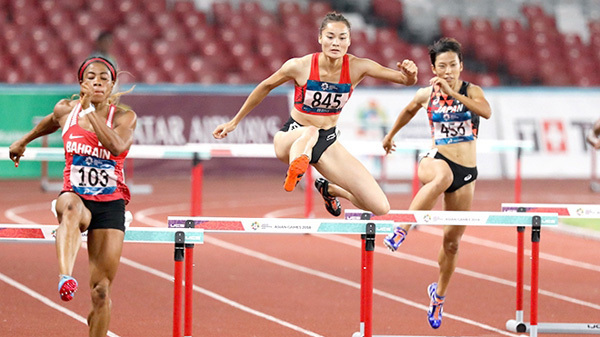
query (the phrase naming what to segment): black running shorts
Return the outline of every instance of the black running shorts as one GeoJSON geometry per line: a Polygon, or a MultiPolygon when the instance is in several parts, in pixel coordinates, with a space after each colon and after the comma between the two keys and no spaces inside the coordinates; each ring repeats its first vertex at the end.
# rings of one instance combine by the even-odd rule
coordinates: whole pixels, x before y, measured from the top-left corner
{"type": "Polygon", "coordinates": [[[117,229],[125,232],[125,202],[123,199],[101,202],[82,199],[83,203],[91,211],[91,219],[88,231],[95,229],[109,229],[107,228],[117,229]]]}
{"type": "MultiPolygon", "coordinates": [[[[336,127],[331,128],[326,130],[322,129],[319,129],[319,135],[318,140],[312,151],[310,164],[316,164],[320,158],[327,148],[333,144],[337,140],[337,136],[336,127]]],[[[280,130],[280,131],[287,132],[302,126],[291,117],[288,120],[280,130]]]]}

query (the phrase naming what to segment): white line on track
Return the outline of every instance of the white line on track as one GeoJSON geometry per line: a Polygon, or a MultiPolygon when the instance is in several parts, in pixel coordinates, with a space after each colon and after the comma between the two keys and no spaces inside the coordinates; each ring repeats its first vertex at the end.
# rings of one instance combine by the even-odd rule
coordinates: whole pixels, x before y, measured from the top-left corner
{"type": "MultiPolygon", "coordinates": [[[[309,336],[318,337],[323,337],[323,336],[290,323],[254,309],[229,299],[223,296],[201,287],[193,285],[193,289],[197,292],[229,305],[235,308],[268,320],[309,336]]],[[[172,282],[174,278],[173,275],[168,274],[128,259],[123,257],[122,256],[121,262],[135,268],[172,282]]]]}
{"type": "MultiPolygon", "coordinates": [[[[307,267],[290,262],[265,254],[233,244],[211,237],[207,237],[206,242],[231,251],[274,264],[297,271],[355,288],[360,290],[360,284],[356,282],[330,274],[307,267]]],[[[451,314],[445,311],[443,317],[448,318],[483,329],[497,333],[506,336],[522,336],[517,334],[513,334],[479,322],[474,321],[470,319],[456,315],[451,314]]],[[[391,300],[396,301],[421,310],[426,311],[429,307],[392,294],[378,289],[374,289],[373,293],[391,300]]]]}
{"type": "MultiPolygon", "coordinates": [[[[5,275],[0,272],[0,280],[14,287],[30,296],[48,306],[56,310],[61,312],[70,317],[86,325],[88,324],[87,319],[40,294],[28,287],[5,275]]],[[[16,222],[32,224],[32,222],[15,214],[11,220],[16,222]],[[17,221],[16,218],[22,219],[17,221]]],[[[108,337],[118,337],[120,336],[111,331],[108,331],[108,337]]],[[[46,206],[49,203],[45,203],[46,206]]]]}
{"type": "MultiPolygon", "coordinates": [[[[60,305],[46,297],[40,294],[28,287],[1,273],[0,274],[0,280],[14,287],[37,300],[50,307],[65,314],[86,325],[87,325],[87,320],[83,317],[72,311],[60,305]]],[[[110,331],[109,331],[107,336],[115,337],[119,337],[118,335],[110,331]]]]}
{"type": "MultiPolygon", "coordinates": [[[[181,207],[182,204],[175,205],[149,208],[135,214],[136,220],[149,225],[159,227],[164,226],[163,222],[150,218],[149,215],[159,214],[169,211],[169,207],[181,207]]],[[[400,252],[391,253],[387,249],[380,247],[376,247],[376,252],[428,266],[438,269],[438,263],[436,261],[400,252]]],[[[457,273],[492,282],[516,288],[516,282],[458,267],[454,270],[457,273]]],[[[600,310],[600,305],[542,289],[538,289],[539,294],[565,301],[571,303],[588,307],[593,309],[600,310]]],[[[512,253],[516,253],[516,247],[492,242],[470,236],[465,235],[462,240],[475,244],[506,251],[512,253]]],[[[547,259],[558,263],[562,263],[581,268],[594,270],[600,266],[590,265],[548,254],[547,259]]],[[[314,235],[317,237],[361,248],[361,242],[344,236],[334,235],[314,235]]],[[[443,235],[443,230],[425,226],[421,226],[418,230],[436,235],[443,235]]],[[[525,290],[530,291],[531,287],[528,285],[524,285],[525,290]]]]}
{"type": "MultiPolygon", "coordinates": [[[[393,253],[387,250],[387,248],[376,246],[375,252],[388,255],[389,256],[405,260],[436,268],[438,268],[438,263],[435,261],[404,253],[398,251],[393,253]]],[[[457,267],[454,273],[466,275],[471,277],[496,283],[516,288],[516,282],[477,272],[462,268],[457,267]]],[[[567,296],[555,293],[547,290],[539,289],[539,294],[562,300],[571,303],[588,307],[593,309],[600,310],[600,305],[593,303],[584,301],[567,296]]],[[[357,247],[361,247],[362,241],[338,235],[314,235],[317,237],[335,242],[357,247]]],[[[528,285],[524,285],[525,290],[530,291],[531,287],[528,285]]]]}
{"type": "MultiPolygon", "coordinates": [[[[314,337],[324,337],[321,335],[270,315],[241,304],[209,290],[194,285],[193,290],[238,309],[270,321],[306,335],[314,337]]],[[[77,320],[87,325],[87,320],[73,312],[37,293],[23,285],[11,279],[0,273],[0,279],[17,288],[55,309],[60,311],[77,320]]],[[[155,227],[164,227],[164,222],[152,219],[147,215],[168,211],[177,211],[181,209],[186,209],[190,205],[179,204],[177,205],[165,206],[136,213],[136,220],[155,227]]],[[[125,257],[121,257],[121,263],[146,272],[164,279],[173,283],[174,276],[160,271],[129,259],[125,257]]],[[[23,223],[34,224],[26,218],[24,218],[16,214],[32,208],[25,206],[20,206],[5,212],[7,218],[18,223],[23,223]]],[[[40,209],[39,206],[48,206],[48,203],[29,205],[30,206],[36,206],[35,209],[40,209]]],[[[108,336],[113,337],[120,337],[109,330],[108,336]]]]}
{"type": "MultiPolygon", "coordinates": [[[[600,266],[591,264],[554,255],[540,252],[540,258],[550,261],[593,271],[600,272],[600,266]]],[[[511,253],[516,253],[516,246],[503,244],[493,241],[470,236],[465,234],[460,241],[468,242],[477,245],[493,248],[511,253]]],[[[420,226],[418,230],[432,235],[443,236],[443,230],[439,228],[435,228],[430,226],[420,226]]],[[[527,249],[523,252],[527,255],[531,256],[531,250],[527,249]]]]}

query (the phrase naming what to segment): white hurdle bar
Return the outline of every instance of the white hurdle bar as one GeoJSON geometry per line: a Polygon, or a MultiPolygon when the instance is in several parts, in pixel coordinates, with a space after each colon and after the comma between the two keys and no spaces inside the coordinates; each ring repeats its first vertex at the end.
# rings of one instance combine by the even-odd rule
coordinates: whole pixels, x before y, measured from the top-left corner
{"type": "MultiPolygon", "coordinates": [[[[185,252],[191,246],[204,243],[204,232],[201,228],[185,227],[176,229],[168,228],[140,227],[128,227],[125,232],[124,242],[137,243],[169,243],[174,244],[174,291],[173,314],[173,337],[182,337],[182,308],[184,255],[186,264],[185,275],[185,312],[184,321],[185,337],[192,336],[192,303],[191,298],[193,282],[192,277],[192,269],[193,263],[185,252]]],[[[38,225],[0,224],[0,242],[27,243],[55,243],[57,225],[38,225]]],[[[82,234],[82,241],[87,241],[87,231],[82,234]]]]}
{"type": "Polygon", "coordinates": [[[426,225],[457,225],[480,226],[531,226],[537,229],[538,233],[541,226],[557,226],[558,218],[556,214],[543,213],[539,214],[514,214],[499,212],[459,212],[437,211],[392,211],[386,216],[378,217],[361,210],[349,210],[345,212],[349,220],[335,220],[292,218],[245,218],[223,217],[196,217],[168,216],[168,227],[173,228],[193,227],[204,229],[205,233],[216,232],[299,234],[361,234],[362,241],[361,258],[361,286],[360,331],[354,333],[352,337],[372,337],[373,277],[373,255],[375,248],[375,235],[392,233],[397,220],[403,223],[426,225]]]}
{"type": "MultiPolygon", "coordinates": [[[[276,158],[273,144],[191,143],[179,146],[145,145],[134,144],[131,147],[127,158],[132,159],[192,160],[190,214],[192,216],[200,216],[202,212],[202,190],[203,172],[202,161],[214,158],[276,158]]],[[[520,202],[521,190],[521,161],[522,151],[531,151],[534,147],[533,141],[515,140],[478,140],[478,152],[517,152],[514,192],[515,196],[514,202],[520,202]]],[[[412,195],[417,193],[419,186],[419,182],[416,168],[418,164],[418,154],[429,149],[431,145],[430,139],[402,139],[397,142],[395,149],[397,153],[414,153],[414,169],[412,181],[412,195]]],[[[386,155],[379,141],[346,141],[342,140],[345,147],[355,156],[379,156],[383,159],[386,155]]],[[[26,161],[64,161],[64,153],[62,148],[53,148],[29,146],[21,160],[26,161]]],[[[312,167],[310,165],[304,178],[306,184],[304,217],[312,217],[313,213],[312,167]]],[[[8,147],[0,147],[0,160],[10,160],[8,147]]],[[[382,180],[386,174],[384,170],[382,174],[382,180]]]]}
{"type": "MultiPolygon", "coordinates": [[[[354,209],[345,211],[345,219],[382,220],[391,220],[400,224],[425,225],[453,225],[507,227],[521,227],[530,226],[536,235],[532,235],[532,243],[539,243],[541,226],[558,226],[558,217],[556,213],[533,213],[523,214],[496,212],[452,211],[399,211],[393,210],[382,216],[376,216],[369,212],[354,209]]],[[[361,308],[361,321],[360,326],[361,332],[352,337],[384,337],[380,335],[372,335],[372,275],[366,274],[364,283],[366,287],[363,291],[361,304],[366,308],[361,308]]],[[[372,264],[372,252],[367,248],[363,252],[363,261],[368,264],[372,264]]],[[[539,254],[533,254],[532,258],[537,267],[539,259],[539,254]]],[[[537,277],[538,269],[532,267],[532,280],[537,277]]],[[[537,308],[534,309],[532,304],[532,315],[537,313],[537,308]]],[[[532,293],[537,293],[538,289],[532,287],[532,293]]],[[[537,332],[532,332],[530,336],[537,337],[537,332]]]]}
{"type": "MultiPolygon", "coordinates": [[[[523,291],[524,239],[523,241],[524,229],[523,227],[517,228],[517,273],[516,314],[514,320],[508,320],[506,323],[506,329],[513,332],[528,332],[536,327],[538,333],[569,334],[600,334],[600,322],[592,323],[553,323],[537,322],[537,316],[530,318],[530,322],[525,322],[523,314],[523,304],[524,300],[523,291]]],[[[575,218],[600,219],[600,205],[572,204],[536,204],[502,203],[502,212],[519,213],[528,213],[532,212],[539,213],[557,213],[559,218],[575,218]]],[[[534,300],[532,292],[532,305],[534,300]]]]}

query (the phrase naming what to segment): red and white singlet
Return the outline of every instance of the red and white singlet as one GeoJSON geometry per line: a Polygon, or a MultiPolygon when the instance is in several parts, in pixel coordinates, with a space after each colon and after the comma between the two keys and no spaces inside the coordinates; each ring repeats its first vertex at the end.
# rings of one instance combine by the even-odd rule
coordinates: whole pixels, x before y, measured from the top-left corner
{"type": "MultiPolygon", "coordinates": [[[[66,163],[63,175],[64,179],[62,192],[74,192],[86,200],[99,201],[109,201],[124,199],[127,204],[130,199],[130,192],[124,181],[123,164],[129,151],[125,151],[118,156],[113,156],[100,142],[94,132],[88,131],[79,126],[78,121],[82,103],[78,103],[70,113],[62,131],[62,137],[64,146],[66,163]]],[[[110,105],[106,125],[111,129],[116,106],[110,105]]]]}
{"type": "Polygon", "coordinates": [[[353,90],[350,76],[348,55],[344,55],[339,83],[324,82],[320,80],[318,57],[320,53],[313,53],[311,61],[311,69],[307,83],[303,86],[295,86],[294,102],[294,106],[298,111],[309,114],[318,115],[334,115],[339,114],[351,95],[353,90]]]}

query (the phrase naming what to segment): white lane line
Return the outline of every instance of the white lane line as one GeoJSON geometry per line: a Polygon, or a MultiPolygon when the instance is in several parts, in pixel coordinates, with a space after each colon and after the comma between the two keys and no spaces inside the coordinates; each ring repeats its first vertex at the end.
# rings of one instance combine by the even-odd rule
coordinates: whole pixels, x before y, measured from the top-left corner
{"type": "MultiPolygon", "coordinates": [[[[193,290],[238,309],[281,325],[290,329],[314,337],[324,337],[321,335],[270,315],[254,309],[229,299],[223,296],[195,285],[193,286],[193,290]]],[[[126,258],[121,256],[121,263],[154,275],[164,279],[170,282],[174,282],[174,276],[155,269],[126,258]]],[[[151,226],[160,227],[165,226],[164,222],[158,221],[147,217],[148,214],[155,214],[156,210],[148,210],[150,211],[136,213],[136,220],[147,224],[151,226]]],[[[32,224],[32,222],[27,219],[20,217],[16,213],[29,210],[27,207],[22,206],[15,208],[18,210],[11,213],[11,220],[16,222],[32,224]]],[[[175,205],[158,207],[158,212],[162,212],[164,209],[172,211],[189,207],[188,205],[179,204],[175,205]]],[[[58,310],[72,312],[42,296],[48,301],[58,310]]],[[[73,313],[77,317],[71,316],[87,325],[87,320],[77,314],[73,313]]],[[[8,279],[14,282],[6,282],[14,286],[19,285],[25,288],[25,286],[11,279],[8,279]]],[[[119,337],[119,336],[109,331],[109,336],[114,337],[119,337]]],[[[33,295],[24,291],[35,298],[33,295]]],[[[42,204],[36,204],[38,207],[42,204]]],[[[41,302],[50,305],[44,301],[41,302]]],[[[1,272],[0,276],[4,276],[1,272]]],[[[0,279],[4,281],[4,277],[0,279]]],[[[47,205],[47,202],[42,205],[47,205]]]]}
{"type": "MultiPolygon", "coordinates": [[[[436,268],[439,268],[437,261],[435,261],[404,253],[398,251],[393,253],[386,248],[377,246],[375,252],[388,255],[388,256],[405,260],[436,268]]],[[[456,267],[455,273],[466,275],[471,277],[496,283],[516,288],[516,282],[477,272],[462,268],[456,267]]],[[[547,296],[575,304],[588,307],[593,309],[600,310],[600,305],[594,303],[588,302],[542,289],[538,289],[538,293],[547,296]]],[[[360,240],[352,239],[347,237],[336,235],[315,235],[316,237],[360,248],[362,244],[360,240]]],[[[530,291],[531,287],[528,285],[524,285],[525,290],[530,291]]]]}
{"type": "MultiPolygon", "coordinates": [[[[273,316],[254,309],[229,299],[216,293],[193,284],[193,289],[197,292],[229,305],[237,309],[273,322],[281,325],[298,332],[303,333],[309,336],[318,337],[323,337],[323,336],[293,324],[277,318],[273,316]]],[[[121,257],[121,262],[132,267],[151,274],[166,280],[170,282],[174,281],[174,276],[125,258],[121,257]]]]}
{"type": "MultiPolygon", "coordinates": [[[[391,253],[387,249],[377,246],[375,252],[417,263],[435,268],[439,267],[437,261],[426,259],[421,257],[400,252],[391,253]]],[[[516,282],[477,272],[459,267],[454,272],[475,278],[488,281],[516,288],[516,282]]],[[[588,307],[593,309],[600,310],[600,305],[539,288],[538,291],[539,294],[565,301],[571,303],[588,307]]],[[[516,253],[516,247],[501,244],[497,244],[473,237],[467,237],[466,240],[472,243],[505,251],[512,253],[516,253]]],[[[360,249],[361,245],[360,241],[337,235],[314,235],[317,237],[357,247],[360,249]]],[[[164,226],[164,223],[153,219],[144,215],[137,218],[136,212],[136,220],[150,225],[159,227],[164,226]]],[[[157,208],[154,207],[144,210],[142,214],[158,214],[169,211],[168,206],[157,208]]],[[[443,230],[426,226],[421,226],[418,230],[437,235],[442,235],[443,230]]],[[[524,285],[524,290],[531,291],[530,285],[524,285]]],[[[583,268],[583,265],[578,265],[573,261],[574,265],[583,268]]],[[[556,262],[561,263],[558,259],[556,262]]]]}
{"type": "MultiPolygon", "coordinates": [[[[356,282],[330,274],[307,267],[290,262],[265,254],[233,244],[209,236],[206,241],[219,247],[254,258],[280,266],[338,283],[358,289],[360,289],[360,283],[356,282]]],[[[483,329],[497,333],[506,336],[512,336],[517,337],[522,335],[515,334],[502,330],[496,328],[483,323],[477,322],[467,318],[449,313],[444,310],[444,317],[451,319],[483,329]]],[[[429,307],[375,288],[374,287],[373,293],[391,300],[396,301],[421,310],[426,311],[429,307]]]]}
{"type": "MultiPolygon", "coordinates": [[[[550,261],[593,271],[600,272],[600,265],[596,265],[558,256],[541,252],[540,253],[540,258],[550,261]]],[[[489,240],[479,238],[464,234],[461,241],[468,242],[477,245],[493,248],[511,253],[516,253],[516,246],[504,244],[489,240]]],[[[418,230],[432,235],[443,236],[443,230],[439,228],[435,228],[431,226],[420,226],[418,230]]],[[[531,256],[531,250],[525,249],[525,254],[531,256]]]]}
{"type": "MultiPolygon", "coordinates": [[[[42,295],[28,287],[7,276],[4,274],[0,273],[0,280],[14,287],[37,300],[50,307],[88,326],[87,319],[70,310],[42,295]]],[[[111,331],[108,331],[108,336],[113,337],[118,337],[120,336],[111,331]]],[[[31,224],[32,222],[26,219],[22,218],[24,221],[20,223],[26,223],[31,224]]]]}

